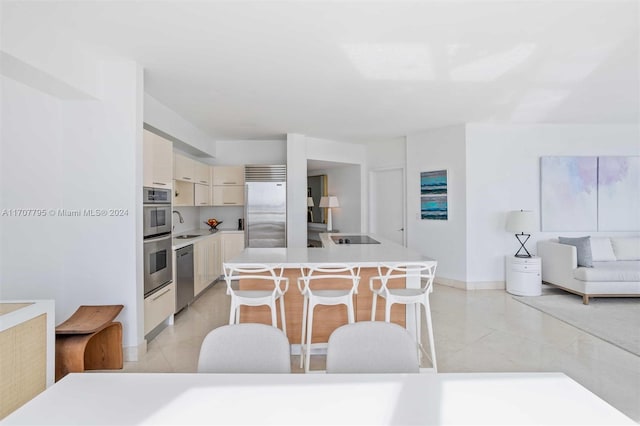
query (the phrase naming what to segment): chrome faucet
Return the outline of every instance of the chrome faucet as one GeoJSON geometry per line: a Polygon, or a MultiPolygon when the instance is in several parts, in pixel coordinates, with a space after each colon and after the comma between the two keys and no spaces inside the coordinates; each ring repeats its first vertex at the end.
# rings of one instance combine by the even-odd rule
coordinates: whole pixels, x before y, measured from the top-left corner
{"type": "MultiPolygon", "coordinates": [[[[182,223],[184,223],[184,220],[180,212],[176,210],[175,210],[171,213],[173,213],[177,214],[179,218],[179,222],[182,223]]],[[[175,225],[173,225],[173,229],[175,230],[175,225]]]]}

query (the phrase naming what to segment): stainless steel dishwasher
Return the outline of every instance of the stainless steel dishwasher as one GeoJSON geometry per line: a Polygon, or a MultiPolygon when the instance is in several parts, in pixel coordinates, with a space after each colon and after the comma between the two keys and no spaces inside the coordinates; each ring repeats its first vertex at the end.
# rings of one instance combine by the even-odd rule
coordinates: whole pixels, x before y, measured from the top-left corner
{"type": "Polygon", "coordinates": [[[194,298],[194,272],[193,245],[189,245],[187,246],[176,250],[177,277],[176,294],[176,313],[186,307],[194,298]]]}

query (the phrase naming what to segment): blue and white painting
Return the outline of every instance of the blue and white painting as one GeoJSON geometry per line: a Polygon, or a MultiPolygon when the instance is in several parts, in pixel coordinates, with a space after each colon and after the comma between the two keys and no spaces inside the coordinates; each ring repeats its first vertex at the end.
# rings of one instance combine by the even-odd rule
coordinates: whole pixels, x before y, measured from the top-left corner
{"type": "Polygon", "coordinates": [[[598,160],[598,231],[640,231],[640,156],[622,156],[600,156],[598,160]]]}
{"type": "Polygon", "coordinates": [[[598,220],[598,158],[582,156],[554,156],[550,157],[541,157],[541,231],[592,231],[597,230],[598,220]]]}
{"type": "Polygon", "coordinates": [[[420,176],[421,188],[421,219],[442,220],[448,220],[447,184],[447,170],[437,170],[439,171],[421,172],[420,176]]]}

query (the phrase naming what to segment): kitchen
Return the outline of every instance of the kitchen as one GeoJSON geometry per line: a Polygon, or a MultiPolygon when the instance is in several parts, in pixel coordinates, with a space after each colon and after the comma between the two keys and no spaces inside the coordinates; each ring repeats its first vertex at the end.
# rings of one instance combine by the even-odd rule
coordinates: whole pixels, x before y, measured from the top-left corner
{"type": "MultiPolygon", "coordinates": [[[[203,158],[197,150],[179,141],[172,141],[168,135],[146,124],[144,132],[143,167],[144,202],[144,206],[145,236],[144,252],[145,272],[144,311],[144,334],[148,342],[174,321],[173,317],[195,300],[222,275],[222,264],[236,256],[246,247],[285,247],[287,243],[285,230],[287,213],[286,167],[254,163],[272,160],[274,164],[286,164],[283,151],[280,157],[256,154],[256,150],[234,150],[235,156],[217,155],[215,159],[203,158]],[[268,231],[270,240],[264,240],[259,231],[260,223],[253,225],[255,216],[250,205],[272,203],[276,195],[268,192],[267,187],[280,188],[280,213],[278,237],[273,240],[273,227],[268,231]],[[166,246],[149,253],[148,247],[162,237],[167,239],[166,246]],[[146,222],[164,223],[165,227],[157,231],[147,231],[146,222]],[[159,199],[150,203],[149,197],[159,199]],[[147,286],[147,280],[156,282],[147,286]],[[153,268],[161,265],[159,272],[153,268]],[[236,164],[242,160],[244,164],[236,164]]],[[[339,163],[321,162],[319,165],[310,160],[310,174],[320,167],[348,167],[339,163]]],[[[351,216],[359,217],[360,211],[350,215],[349,199],[345,196],[347,218],[351,216]]],[[[359,194],[359,182],[356,178],[357,190],[359,194]]],[[[360,167],[353,170],[359,175],[360,167]]]]}

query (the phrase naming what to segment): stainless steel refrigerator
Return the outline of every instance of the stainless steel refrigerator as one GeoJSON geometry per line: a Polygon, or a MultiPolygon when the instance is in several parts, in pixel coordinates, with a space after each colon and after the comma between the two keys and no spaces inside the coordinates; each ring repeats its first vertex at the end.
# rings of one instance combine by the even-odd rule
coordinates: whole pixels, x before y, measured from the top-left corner
{"type": "Polygon", "coordinates": [[[256,248],[286,247],[287,238],[286,221],[286,170],[285,166],[246,166],[245,179],[245,212],[244,216],[245,238],[245,247],[256,248]],[[281,167],[278,172],[268,169],[269,173],[264,172],[265,168],[281,167]],[[281,172],[284,167],[284,176],[281,172]]]}

